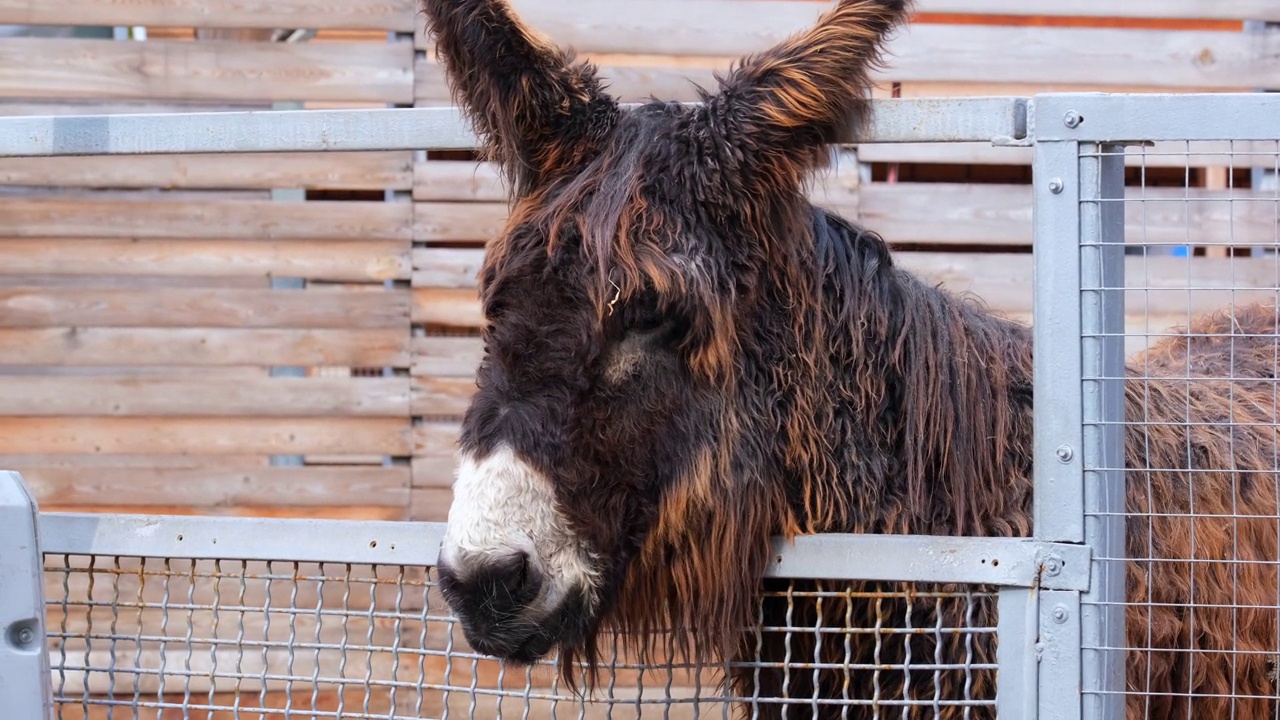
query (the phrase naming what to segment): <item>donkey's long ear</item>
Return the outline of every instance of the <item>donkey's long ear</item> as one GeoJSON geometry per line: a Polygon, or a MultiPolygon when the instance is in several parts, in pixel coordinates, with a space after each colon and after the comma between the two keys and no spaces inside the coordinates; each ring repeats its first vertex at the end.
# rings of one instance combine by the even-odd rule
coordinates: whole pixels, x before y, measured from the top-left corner
{"type": "Polygon", "coordinates": [[[446,70],[452,94],[469,118],[490,156],[511,180],[516,194],[525,194],[554,171],[583,157],[614,124],[619,107],[602,89],[594,67],[585,63],[575,64],[571,56],[519,21],[505,0],[420,0],[427,17],[428,32],[434,36],[438,55],[446,70]]]}
{"type": "Polygon", "coordinates": [[[732,138],[727,138],[752,170],[764,172],[766,182],[793,182],[825,157],[824,146],[861,130],[867,122],[870,108],[865,94],[871,85],[870,75],[879,65],[885,36],[907,15],[913,0],[840,0],[835,8],[825,14],[813,29],[796,35],[765,52],[745,58],[720,80],[720,93],[708,99],[708,111],[732,138]]]}

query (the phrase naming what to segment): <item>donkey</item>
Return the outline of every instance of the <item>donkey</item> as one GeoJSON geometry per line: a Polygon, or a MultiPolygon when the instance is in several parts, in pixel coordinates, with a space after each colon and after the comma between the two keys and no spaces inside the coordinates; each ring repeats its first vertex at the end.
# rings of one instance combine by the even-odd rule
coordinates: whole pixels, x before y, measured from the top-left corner
{"type": "MultiPolygon", "coordinates": [[[[519,664],[559,651],[566,682],[580,663],[592,683],[605,630],[621,634],[637,657],[728,663],[728,686],[739,697],[802,697],[788,717],[866,717],[907,701],[910,717],[991,717],[990,707],[962,708],[952,701],[993,696],[995,641],[990,635],[857,634],[819,644],[813,633],[762,634],[761,626],[813,627],[823,614],[866,628],[909,620],[914,628],[991,626],[993,603],[937,604],[898,584],[854,583],[842,603],[793,592],[791,601],[762,595],[783,586],[765,578],[773,537],[832,532],[1027,537],[1032,531],[1032,336],[1028,329],[899,269],[883,238],[809,202],[805,184],[829,159],[829,145],[868,123],[867,93],[886,38],[910,13],[909,0],[840,0],[809,30],[737,63],[692,105],[656,100],[625,107],[609,96],[596,70],[522,23],[504,0],[421,0],[451,90],[511,190],[510,220],[488,247],[478,280],[486,325],[476,393],[462,422],[456,483],[438,567],[441,590],[476,651],[519,664]],[[895,665],[932,662],[935,653],[972,660],[968,669],[904,672],[895,665]],[[819,672],[738,666],[757,657],[822,662],[819,672]],[[809,702],[813,698],[853,698],[854,706],[809,702]]],[[[1130,717],[1269,717],[1269,660],[1278,650],[1276,367],[1277,308],[1257,307],[1200,319],[1183,339],[1157,346],[1133,363],[1127,388],[1128,552],[1127,564],[1130,717]]]]}

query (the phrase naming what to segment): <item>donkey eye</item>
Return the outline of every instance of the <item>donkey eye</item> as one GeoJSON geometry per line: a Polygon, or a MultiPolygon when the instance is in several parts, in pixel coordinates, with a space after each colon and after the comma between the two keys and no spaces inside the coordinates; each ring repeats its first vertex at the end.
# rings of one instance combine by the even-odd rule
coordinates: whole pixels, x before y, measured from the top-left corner
{"type": "Polygon", "coordinates": [[[635,332],[649,332],[657,329],[664,324],[665,318],[657,312],[652,310],[647,310],[637,314],[628,324],[628,330],[635,332]]]}

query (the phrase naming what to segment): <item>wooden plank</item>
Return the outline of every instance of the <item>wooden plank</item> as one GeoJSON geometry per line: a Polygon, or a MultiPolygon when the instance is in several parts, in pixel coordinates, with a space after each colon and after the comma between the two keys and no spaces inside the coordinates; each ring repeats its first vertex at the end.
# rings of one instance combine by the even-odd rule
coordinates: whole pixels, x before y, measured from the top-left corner
{"type": "MultiPolygon", "coordinates": [[[[1257,167],[1273,170],[1277,164],[1278,143],[1210,142],[1193,142],[1188,153],[1187,143],[1159,142],[1148,148],[1130,147],[1126,153],[1126,166],[1134,168],[1241,168],[1257,167]]],[[[856,146],[856,155],[862,162],[973,165],[1031,165],[1033,153],[1029,147],[998,147],[980,143],[950,143],[946,144],[902,143],[898,144],[860,144],[856,146]]]]}
{"type": "Polygon", "coordinates": [[[403,329],[300,330],[191,328],[100,328],[52,327],[0,329],[0,365],[60,366],[73,367],[112,365],[215,367],[222,366],[385,366],[404,367],[410,365],[409,336],[403,329]]]}
{"type": "Polygon", "coordinates": [[[408,455],[411,445],[411,428],[405,420],[397,418],[296,418],[288,419],[228,418],[195,419],[189,418],[72,418],[0,417],[0,454],[179,454],[202,455],[239,454],[304,454],[308,453],[408,455]]]}
{"type": "Polygon", "coordinates": [[[505,227],[509,213],[506,204],[461,202],[432,202],[428,203],[415,203],[413,207],[414,217],[413,237],[415,241],[424,243],[463,242],[484,243],[501,233],[505,227]]]}
{"type": "Polygon", "coordinates": [[[41,238],[66,237],[97,238],[163,238],[200,239],[409,240],[414,213],[409,204],[371,201],[293,202],[251,201],[171,201],[160,199],[135,200],[45,197],[0,199],[0,237],[41,238]]]}
{"type": "Polygon", "coordinates": [[[427,522],[442,523],[447,522],[453,495],[452,490],[448,488],[441,488],[430,487],[426,488],[413,488],[410,492],[410,520],[417,522],[427,522]]]}
{"type": "Polygon", "coordinates": [[[908,27],[888,46],[893,61],[876,78],[881,81],[966,82],[978,77],[987,83],[1023,83],[1046,82],[1085,84],[1143,84],[1166,88],[1201,87],[1235,88],[1273,85],[1280,68],[1280,36],[1222,32],[1180,32],[1104,29],[918,25],[908,27]]]}
{"type": "Polygon", "coordinates": [[[0,239],[0,275],[47,274],[88,275],[105,274],[180,276],[186,275],[284,277],[359,282],[409,279],[411,273],[408,243],[392,241],[364,242],[259,241],[247,240],[217,241],[94,239],[0,239]]]}
{"type": "Polygon", "coordinates": [[[421,248],[413,250],[412,256],[413,264],[412,283],[414,287],[467,288],[476,287],[484,252],[471,249],[421,248]]]}
{"type": "MultiPolygon", "coordinates": [[[[411,373],[415,376],[461,377],[473,378],[484,353],[483,340],[479,337],[463,337],[423,336],[414,338],[412,342],[412,362],[411,373]]],[[[0,335],[0,345],[4,336],[0,335]]]]}
{"type": "Polygon", "coordinates": [[[290,101],[319,100],[411,103],[413,98],[413,49],[411,43],[245,43],[230,41],[189,42],[177,41],[121,42],[82,39],[17,37],[0,41],[0,97],[31,99],[95,98],[164,100],[174,98],[210,101],[290,101]]]}
{"type": "Polygon", "coordinates": [[[456,422],[425,422],[414,428],[414,449],[412,461],[412,486],[416,489],[448,489],[452,487],[456,466],[457,444],[461,426],[456,422]]]}
{"type": "Polygon", "coordinates": [[[44,0],[0,0],[0,23],[23,25],[137,25],[178,27],[193,26],[208,28],[279,28],[296,27],[300,22],[308,28],[325,29],[365,29],[410,32],[414,29],[413,15],[416,9],[413,0],[345,0],[338,2],[315,0],[62,0],[52,4],[44,0]]]}
{"type": "Polygon", "coordinates": [[[1066,4],[1053,0],[1024,0],[1018,3],[1010,3],[1004,0],[920,0],[916,5],[917,11],[923,13],[939,13],[1063,17],[1219,20],[1257,20],[1280,21],[1280,7],[1269,0],[1215,0],[1209,3],[1202,0],[1160,0],[1156,2],[1132,3],[1116,3],[1109,0],[1075,0],[1066,4]]]}
{"type": "Polygon", "coordinates": [[[872,183],[862,186],[859,222],[878,233],[888,242],[895,245],[914,243],[963,243],[987,245],[1030,245],[1033,220],[1030,186],[1009,185],[917,183],[872,183]]]}
{"type": "Polygon", "coordinates": [[[482,327],[485,321],[475,289],[427,288],[415,288],[412,293],[412,307],[411,316],[414,324],[433,325],[445,327],[474,329],[482,327]]]}
{"type": "MultiPolygon", "coordinates": [[[[734,57],[761,51],[814,24],[830,7],[829,3],[785,0],[630,0],[563,3],[553,0],[513,0],[512,5],[524,20],[560,44],[574,47],[583,54],[616,53],[734,57]]],[[[1057,28],[1003,28],[997,35],[1003,43],[995,45],[979,34],[987,29],[977,25],[950,32],[945,26],[916,24],[907,34],[900,34],[890,43],[889,68],[883,77],[896,77],[908,46],[915,46],[912,54],[927,55],[929,47],[935,49],[933,68],[943,71],[951,64],[963,78],[988,77],[981,69],[998,69],[1001,55],[1031,53],[1040,66],[1020,68],[1006,67],[997,74],[1020,73],[1039,75],[1061,70],[1066,74],[1083,74],[1075,63],[1074,57],[1101,59],[1103,55],[1118,54],[1136,67],[1102,66],[1112,73],[1092,76],[1086,82],[1122,82],[1123,75],[1149,76],[1172,70],[1169,54],[1158,50],[1165,39],[1173,49],[1199,45],[1198,39],[1184,45],[1182,36],[1200,33],[1132,30],[1117,31],[1122,35],[1147,35],[1134,46],[1096,45],[1088,35],[1077,35],[1084,43],[1073,46],[1057,39],[1073,35],[1057,28]],[[938,34],[964,36],[965,43],[951,41],[936,47],[930,44],[938,34]],[[954,46],[964,46],[966,51],[952,57],[954,46]],[[976,66],[971,63],[979,56],[987,58],[976,66]],[[1008,47],[1008,40],[1023,47],[1008,47]]],[[[1275,18],[1276,8],[1262,8],[1266,0],[1242,0],[1243,6],[1228,2],[1216,13],[1197,0],[1177,0],[1167,15],[1157,8],[1147,15],[1148,8],[1164,3],[1139,3],[1121,14],[1128,16],[1176,17],[1178,5],[1192,9],[1197,19],[1206,14],[1223,19],[1236,19],[1236,11],[1256,19],[1275,18]]],[[[998,14],[1044,14],[1015,9],[1016,3],[999,4],[998,0],[973,0],[988,6],[999,6],[998,14]]],[[[1085,15],[1075,4],[1058,5],[1056,15],[1085,15]]],[[[1236,36],[1236,49],[1257,42],[1241,33],[1221,33],[1236,36]]],[[[1052,0],[1039,0],[1030,6],[1038,8],[1053,5],[1052,0]]],[[[1229,76],[1231,71],[1218,62],[1213,70],[1229,76]]],[[[1104,0],[1089,0],[1088,8],[1101,8],[1104,0]]],[[[1221,46],[1211,49],[1215,58],[1223,58],[1221,46]]],[[[1255,72],[1265,75],[1262,61],[1255,72]]],[[[1202,47],[1186,58],[1192,60],[1202,47]]],[[[428,41],[418,33],[419,43],[428,41]]]]}
{"type": "Polygon", "coordinates": [[[0,288],[0,328],[36,328],[78,326],[118,327],[221,328],[406,329],[410,316],[410,298],[407,292],[390,291],[368,292],[273,290],[154,289],[150,290],[63,288],[0,288]]]}
{"type": "Polygon", "coordinates": [[[407,190],[412,187],[412,154],[405,151],[329,153],[305,153],[100,157],[61,156],[37,158],[0,158],[0,185],[109,188],[219,189],[228,188],[261,189],[294,189],[407,190]]]}
{"type": "Polygon", "coordinates": [[[487,162],[436,160],[417,162],[414,166],[413,199],[419,201],[477,201],[503,203],[507,202],[507,188],[495,165],[487,162]]]}
{"type": "MultiPolygon", "coordinates": [[[[218,378],[120,377],[20,377],[0,376],[0,415],[38,417],[239,417],[243,416],[295,418],[308,417],[408,417],[410,410],[410,378],[328,378],[264,377],[227,380],[218,378]]],[[[424,402],[459,402],[460,392],[447,393],[448,385],[417,379],[418,383],[432,391],[424,402]]]]}
{"type": "Polygon", "coordinates": [[[462,416],[466,411],[469,404],[477,389],[474,377],[454,377],[416,376],[412,379],[412,399],[411,410],[413,415],[437,417],[448,416],[462,416]]]}
{"type": "Polygon", "coordinates": [[[152,507],[157,506],[185,506],[193,508],[260,507],[356,506],[405,508],[409,506],[410,469],[406,467],[295,467],[190,468],[180,469],[149,467],[128,468],[87,465],[75,468],[30,466],[22,469],[23,478],[41,505],[86,506],[106,502],[116,506],[152,507]]]}

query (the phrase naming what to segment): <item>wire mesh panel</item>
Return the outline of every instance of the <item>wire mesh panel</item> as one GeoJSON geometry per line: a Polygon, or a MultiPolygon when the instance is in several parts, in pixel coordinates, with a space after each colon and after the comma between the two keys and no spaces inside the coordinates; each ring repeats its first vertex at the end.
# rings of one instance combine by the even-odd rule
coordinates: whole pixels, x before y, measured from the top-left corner
{"type": "Polygon", "coordinates": [[[994,717],[996,595],[976,587],[876,588],[863,584],[773,580],[760,605],[760,631],[743,634],[744,655],[725,666],[698,667],[669,660],[640,664],[628,658],[626,642],[614,636],[595,687],[586,688],[579,668],[576,687],[567,686],[556,671],[554,656],[533,667],[509,666],[471,651],[439,594],[431,568],[333,563],[257,562],[47,554],[46,577],[54,694],[57,718],[429,718],[780,717],[909,718],[994,717]],[[737,679],[728,690],[721,682],[728,673],[737,679]]]}
{"type": "MultiPolygon", "coordinates": [[[[1086,533],[1095,550],[1095,583],[1110,578],[1110,591],[1085,594],[1082,604],[1086,690],[1097,717],[1160,718],[1271,718],[1280,713],[1280,687],[1276,674],[1280,648],[1280,451],[1277,434],[1280,409],[1280,192],[1274,180],[1280,168],[1280,142],[1261,139],[1247,107],[1226,100],[1210,114],[1191,104],[1170,118],[1103,101],[1080,110],[1078,124],[1099,116],[1120,127],[1084,134],[1079,141],[1080,288],[1086,533]],[[1238,118],[1240,131],[1206,132],[1203,121],[1225,115],[1238,118]],[[1095,137],[1127,138],[1123,145],[1089,141],[1095,137]]],[[[1280,105],[1271,103],[1272,133],[1280,139],[1280,105]]]]}

